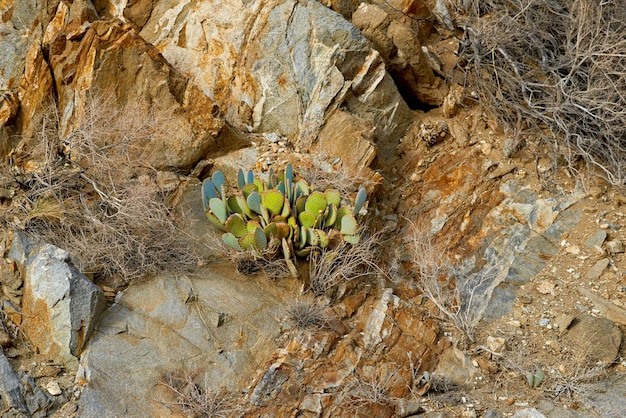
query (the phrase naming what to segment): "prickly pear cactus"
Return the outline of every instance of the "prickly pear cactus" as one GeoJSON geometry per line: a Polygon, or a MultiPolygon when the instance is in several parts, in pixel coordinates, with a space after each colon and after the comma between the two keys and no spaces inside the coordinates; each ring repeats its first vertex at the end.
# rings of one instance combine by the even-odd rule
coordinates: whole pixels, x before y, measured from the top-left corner
{"type": "Polygon", "coordinates": [[[359,243],[360,237],[358,220],[365,211],[367,196],[365,189],[361,188],[355,197],[353,204],[347,203],[347,198],[336,189],[318,190],[303,179],[295,180],[292,166],[288,165],[281,173],[277,174],[270,170],[265,181],[251,172],[238,171],[237,184],[230,196],[226,195],[226,181],[222,171],[216,171],[211,178],[204,180],[202,187],[202,199],[206,216],[210,222],[223,232],[222,239],[225,245],[235,251],[251,251],[256,257],[284,257],[293,277],[299,276],[295,261],[295,257],[306,257],[314,248],[323,248],[333,245],[341,240],[353,244],[359,243]]]}

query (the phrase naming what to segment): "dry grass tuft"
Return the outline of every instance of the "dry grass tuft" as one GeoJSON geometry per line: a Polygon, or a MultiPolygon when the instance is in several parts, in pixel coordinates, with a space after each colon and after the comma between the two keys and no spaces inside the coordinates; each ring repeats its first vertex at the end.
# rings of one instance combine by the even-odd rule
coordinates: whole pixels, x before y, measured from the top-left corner
{"type": "MultiPolygon", "coordinates": [[[[231,416],[235,409],[232,400],[224,393],[220,393],[202,389],[194,380],[199,374],[198,370],[195,372],[188,372],[181,376],[170,375],[166,379],[160,383],[172,391],[177,398],[175,404],[180,407],[183,412],[189,416],[196,418],[226,418],[231,416]]],[[[205,376],[205,388],[207,382],[205,376]]]]}
{"type": "Polygon", "coordinates": [[[326,307],[324,303],[313,297],[306,297],[306,296],[290,302],[285,309],[285,315],[288,321],[298,330],[317,330],[323,328],[326,324],[328,320],[326,313],[326,307]]]}

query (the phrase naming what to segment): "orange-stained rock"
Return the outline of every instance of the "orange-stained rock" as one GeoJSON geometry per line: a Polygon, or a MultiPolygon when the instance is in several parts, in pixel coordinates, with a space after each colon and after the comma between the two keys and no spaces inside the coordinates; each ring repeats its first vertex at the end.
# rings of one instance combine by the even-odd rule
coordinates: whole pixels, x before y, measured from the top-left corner
{"type": "Polygon", "coordinates": [[[87,278],[66,262],[70,256],[67,252],[51,245],[33,248],[26,261],[26,273],[22,303],[23,321],[20,328],[39,353],[63,364],[70,370],[76,372],[78,365],[78,358],[95,328],[106,305],[102,291],[87,278]]]}
{"type": "Polygon", "coordinates": [[[278,360],[263,368],[253,387],[256,400],[259,393],[264,393],[263,408],[253,410],[251,414],[283,414],[295,395],[302,399],[309,394],[305,402],[300,402],[297,408],[302,414],[320,413],[324,416],[360,416],[375,407],[368,402],[369,390],[377,388],[382,401],[376,407],[381,416],[390,416],[401,411],[402,405],[392,399],[409,397],[413,376],[434,369],[440,352],[437,322],[429,318],[416,307],[402,300],[387,289],[363,301],[361,306],[353,316],[354,328],[336,342],[328,355],[318,349],[313,349],[318,342],[326,341],[327,332],[314,333],[310,335],[294,334],[291,339],[277,355],[278,360]]]}

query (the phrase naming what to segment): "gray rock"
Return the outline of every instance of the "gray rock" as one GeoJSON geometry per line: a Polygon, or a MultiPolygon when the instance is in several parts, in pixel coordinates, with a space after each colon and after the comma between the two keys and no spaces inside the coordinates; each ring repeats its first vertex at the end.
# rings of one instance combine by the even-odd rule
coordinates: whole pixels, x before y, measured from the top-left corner
{"type": "Polygon", "coordinates": [[[27,412],[27,407],[23,396],[22,395],[22,389],[20,379],[9,363],[2,350],[0,348],[0,397],[4,402],[7,410],[12,408],[18,411],[27,412]]]}
{"type": "MultiPolygon", "coordinates": [[[[274,0],[226,1],[219,4],[195,0],[182,4],[173,0],[155,1],[150,18],[140,31],[141,37],[158,47],[163,56],[203,92],[210,93],[220,108],[227,109],[225,119],[237,129],[262,133],[274,133],[297,143],[303,151],[310,147],[327,120],[341,107],[373,126],[378,143],[395,147],[410,122],[411,111],[401,97],[379,54],[355,26],[317,1],[274,0]]],[[[122,7],[112,12],[120,19],[124,19],[122,7]]]]}
{"type": "Polygon", "coordinates": [[[593,248],[597,246],[600,247],[602,246],[607,237],[607,233],[606,230],[600,230],[595,233],[595,234],[591,236],[585,241],[585,245],[588,247],[593,248]]]}
{"type": "Polygon", "coordinates": [[[570,327],[565,337],[572,342],[572,345],[583,358],[588,358],[594,362],[601,362],[605,364],[611,364],[618,356],[622,340],[622,333],[619,327],[607,319],[580,314],[570,327]]]}
{"type": "Polygon", "coordinates": [[[526,408],[515,413],[512,417],[513,418],[546,418],[546,416],[534,408],[526,408]]]}
{"type": "Polygon", "coordinates": [[[610,260],[607,258],[603,258],[596,262],[587,272],[586,277],[589,280],[595,280],[599,278],[610,263],[610,260]]]}
{"type": "Polygon", "coordinates": [[[48,416],[48,412],[55,400],[43,389],[37,385],[33,377],[23,372],[20,372],[23,389],[23,393],[27,408],[31,418],[43,418],[48,416]]]}
{"type": "MultiPolygon", "coordinates": [[[[484,257],[491,265],[498,266],[504,272],[504,279],[500,273],[491,285],[490,300],[482,314],[482,318],[488,320],[497,319],[510,312],[519,286],[527,283],[546,266],[548,260],[559,251],[559,243],[564,235],[576,225],[582,216],[581,211],[570,207],[584,195],[579,192],[556,198],[544,199],[538,198],[535,193],[516,180],[509,180],[500,187],[501,192],[506,198],[491,211],[498,214],[506,213],[507,216],[495,216],[488,229],[484,257]]],[[[494,216],[490,214],[487,218],[494,216]]]]}
{"type": "Polygon", "coordinates": [[[460,350],[454,347],[451,347],[443,352],[439,358],[439,361],[436,369],[433,374],[435,376],[442,379],[447,384],[457,385],[462,386],[471,383],[474,377],[478,372],[477,368],[473,366],[470,358],[460,350]]]}
{"type": "Polygon", "coordinates": [[[106,301],[101,290],[82,274],[67,262],[69,255],[66,251],[51,245],[43,245],[40,249],[33,251],[27,260],[22,309],[24,316],[22,328],[33,345],[38,348],[39,352],[65,364],[71,370],[76,370],[79,356],[90,337],[106,305],[106,301]]]}
{"type": "Polygon", "coordinates": [[[612,240],[607,242],[607,248],[608,252],[612,254],[623,253],[625,252],[623,242],[619,240],[612,240]]]}
{"type": "Polygon", "coordinates": [[[240,391],[248,387],[260,364],[266,361],[277,348],[276,338],[280,333],[279,318],[285,302],[292,295],[282,290],[278,282],[269,283],[264,277],[242,277],[230,266],[213,266],[192,277],[174,277],[165,275],[127,289],[113,306],[106,311],[102,321],[89,346],[81,358],[78,376],[89,382],[81,395],[78,414],[81,418],[98,417],[144,417],[151,416],[168,417],[171,413],[165,404],[159,401],[169,392],[160,397],[153,396],[155,389],[164,387],[158,383],[169,373],[175,374],[200,369],[206,377],[207,390],[240,391]],[[226,314],[223,322],[218,328],[210,319],[220,313],[226,314]]]}
{"type": "Polygon", "coordinates": [[[25,235],[18,231],[17,230],[14,234],[9,247],[8,258],[14,261],[23,265],[26,264],[27,257],[32,249],[31,247],[33,246],[30,241],[25,235]]]}

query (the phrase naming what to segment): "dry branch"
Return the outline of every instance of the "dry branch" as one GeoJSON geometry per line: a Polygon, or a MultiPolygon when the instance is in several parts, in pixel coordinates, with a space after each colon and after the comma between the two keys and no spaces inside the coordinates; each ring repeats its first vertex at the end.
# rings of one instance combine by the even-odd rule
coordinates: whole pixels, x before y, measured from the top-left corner
{"type": "Polygon", "coordinates": [[[471,90],[476,93],[481,104],[490,111],[495,118],[514,135],[541,138],[550,144],[556,155],[564,156],[572,169],[576,160],[581,157],[588,163],[588,167],[598,169],[600,175],[615,185],[623,185],[626,180],[626,40],[626,2],[622,0],[607,2],[595,0],[489,0],[470,0],[457,7],[466,16],[459,16],[458,21],[465,30],[465,39],[459,55],[464,67],[471,90]]]}

